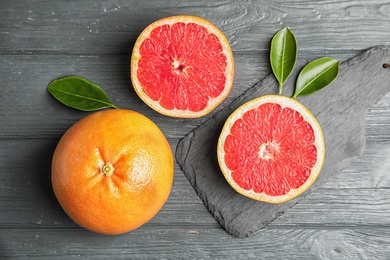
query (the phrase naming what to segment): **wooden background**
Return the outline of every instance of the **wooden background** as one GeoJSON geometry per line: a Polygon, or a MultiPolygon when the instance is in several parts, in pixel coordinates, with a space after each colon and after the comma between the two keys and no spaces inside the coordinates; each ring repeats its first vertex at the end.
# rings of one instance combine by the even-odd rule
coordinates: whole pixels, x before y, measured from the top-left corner
{"type": "Polygon", "coordinates": [[[361,157],[275,221],[252,237],[244,239],[234,238],[227,234],[210,215],[177,165],[172,193],[162,210],[149,222],[133,232],[118,236],[104,236],[87,231],[73,223],[61,209],[52,192],[50,180],[51,156],[60,137],[74,122],[88,114],[65,107],[52,98],[46,91],[47,84],[54,79],[69,75],[83,76],[101,86],[118,107],[139,111],[152,119],[165,133],[174,151],[180,139],[270,72],[268,60],[270,38],[281,28],[289,26],[297,37],[299,46],[298,58],[312,60],[326,55],[343,61],[374,45],[390,45],[390,1],[380,0],[363,1],[359,0],[229,1],[179,1],[71,0],[57,1],[41,0],[27,1],[1,0],[0,6],[0,259],[37,258],[147,259],[390,259],[390,93],[384,97],[368,112],[366,130],[366,150],[361,157]],[[235,59],[235,84],[229,96],[211,115],[198,119],[175,119],[162,116],[151,110],[136,96],[129,79],[129,60],[134,42],[143,28],[157,19],[176,14],[189,14],[203,17],[211,21],[225,33],[232,47],[235,59]]]}

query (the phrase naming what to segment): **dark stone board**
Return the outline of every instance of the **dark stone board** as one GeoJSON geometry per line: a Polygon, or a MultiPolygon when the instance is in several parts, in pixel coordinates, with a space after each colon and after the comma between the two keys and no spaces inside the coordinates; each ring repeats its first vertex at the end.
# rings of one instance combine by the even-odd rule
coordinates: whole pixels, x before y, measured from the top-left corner
{"type": "MultiPolygon", "coordinates": [[[[380,98],[390,91],[390,68],[384,68],[382,64],[390,62],[390,46],[374,46],[340,65],[340,73],[337,79],[330,85],[324,89],[314,94],[298,98],[313,114],[321,125],[324,133],[326,149],[325,161],[320,175],[311,187],[303,194],[288,202],[280,204],[271,204],[259,202],[245,197],[239,194],[231,188],[220,171],[217,160],[216,151],[217,142],[220,132],[227,117],[237,108],[244,103],[257,97],[268,94],[275,94],[278,89],[278,84],[272,74],[266,77],[249,89],[203,124],[180,140],[176,150],[176,159],[189,181],[209,211],[225,230],[230,234],[237,237],[246,237],[250,236],[270,223],[315,190],[332,175],[337,173],[348,165],[363,152],[365,143],[365,116],[368,109],[380,98]]],[[[296,78],[303,64],[308,62],[300,62],[288,81],[284,85],[283,95],[291,96],[296,78]]],[[[235,87],[240,83],[236,82],[235,87]]]]}

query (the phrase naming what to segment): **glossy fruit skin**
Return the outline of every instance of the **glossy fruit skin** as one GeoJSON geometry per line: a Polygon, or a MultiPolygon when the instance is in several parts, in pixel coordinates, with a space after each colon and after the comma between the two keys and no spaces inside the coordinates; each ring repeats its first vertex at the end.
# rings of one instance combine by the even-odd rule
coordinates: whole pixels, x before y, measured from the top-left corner
{"type": "MultiPolygon", "coordinates": [[[[314,182],[320,173],[325,157],[325,143],[324,138],[320,124],[306,107],[295,99],[279,95],[266,95],[249,101],[242,105],[233,112],[226,121],[222,130],[218,141],[217,150],[218,163],[224,176],[231,187],[239,193],[254,200],[271,203],[282,203],[292,199],[306,191],[314,182]],[[303,121],[294,129],[300,131],[310,125],[312,133],[310,135],[313,139],[312,141],[299,139],[291,143],[294,146],[288,147],[284,146],[287,150],[283,148],[283,143],[294,139],[286,139],[287,136],[296,134],[287,128],[280,132],[275,132],[270,129],[278,129],[278,121],[273,118],[268,116],[273,113],[267,113],[263,114],[263,118],[267,118],[268,125],[263,128],[258,128],[246,122],[242,123],[243,119],[248,111],[257,110],[260,106],[270,104],[290,112],[287,114],[296,115],[303,121]],[[310,166],[309,172],[302,183],[298,177],[302,176],[291,171],[280,171],[280,170],[291,169],[281,162],[288,158],[290,162],[302,162],[298,160],[307,157],[302,157],[294,152],[295,148],[299,148],[305,141],[309,142],[303,148],[315,148],[315,160],[310,166]],[[271,176],[277,176],[271,171],[264,170],[263,165],[271,165],[276,167],[279,177],[281,173],[286,174],[283,181],[286,181],[287,177],[290,181],[300,181],[299,185],[290,189],[283,185],[278,185],[282,182],[267,182],[271,176]],[[273,189],[279,187],[289,191],[280,195],[275,195],[267,193],[265,188],[262,192],[256,191],[255,185],[261,186],[264,185],[273,189]],[[241,164],[239,169],[240,173],[241,184],[235,180],[237,169],[232,169],[232,159],[241,164]],[[234,153],[226,153],[228,145],[226,145],[236,138],[241,141],[234,141],[239,145],[234,149],[234,153]],[[236,131],[232,136],[230,131],[238,126],[244,126],[245,131],[241,131],[243,136],[238,135],[236,131]],[[249,156],[240,151],[239,146],[249,148],[249,156]],[[254,134],[258,129],[261,129],[260,133],[264,134],[262,138],[254,134]],[[293,153],[294,158],[285,153],[288,150],[293,153]],[[270,145],[273,151],[269,150],[265,147],[270,145]],[[242,170],[243,169],[251,169],[250,171],[242,170]],[[249,142],[244,142],[241,140],[248,140],[249,142]],[[279,149],[283,152],[279,155],[279,149]],[[269,154],[263,152],[268,150],[269,154]],[[275,138],[275,133],[278,138],[275,138]]],[[[281,116],[278,120],[285,119],[283,122],[289,121],[289,117],[281,116]]],[[[251,122],[262,122],[261,116],[251,122]]]]}
{"type": "Polygon", "coordinates": [[[172,150],[163,133],[151,120],[139,113],[128,110],[116,109],[96,112],[82,119],[69,128],[62,137],[55,150],[52,161],[52,173],[51,177],[54,193],[63,209],[74,222],[89,230],[99,233],[112,235],[126,233],[139,227],[154,217],[163,206],[170,194],[174,173],[172,150]],[[112,175],[104,173],[104,166],[113,167],[112,175]]]}
{"type": "Polygon", "coordinates": [[[136,40],[131,57],[130,68],[132,84],[137,95],[150,107],[163,115],[181,118],[197,118],[208,114],[222,102],[228,95],[233,85],[234,71],[234,64],[233,53],[225,36],[218,28],[208,21],[200,17],[187,15],[177,15],[163,18],[154,22],[146,27],[136,40]],[[203,29],[202,36],[196,35],[179,35],[175,33],[167,37],[166,32],[161,33],[160,28],[171,28],[184,24],[203,29]],[[199,40],[212,34],[211,38],[218,39],[219,46],[209,45],[202,47],[197,43],[188,47],[188,43],[199,40]],[[164,35],[157,40],[149,39],[158,34],[164,35]],[[153,53],[145,55],[145,49],[153,49],[153,53]],[[145,65],[147,73],[140,73],[145,65]],[[144,61],[144,56],[153,57],[144,61]],[[185,38],[193,39],[186,43],[185,38]],[[146,42],[151,48],[145,48],[146,42]],[[225,82],[222,84],[213,84],[216,82],[225,82]],[[190,55],[185,50],[192,51],[190,55]],[[211,54],[216,56],[207,57],[211,54]]]}

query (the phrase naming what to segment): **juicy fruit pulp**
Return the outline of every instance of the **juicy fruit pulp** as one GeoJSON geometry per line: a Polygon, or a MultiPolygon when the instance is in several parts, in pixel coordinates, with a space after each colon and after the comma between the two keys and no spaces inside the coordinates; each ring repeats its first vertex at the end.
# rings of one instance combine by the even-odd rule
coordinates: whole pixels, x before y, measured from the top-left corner
{"type": "Polygon", "coordinates": [[[214,26],[202,18],[190,16],[174,16],[159,20],[147,27],[138,38],[133,51],[131,63],[131,76],[134,88],[143,101],[157,111],[163,114],[176,117],[198,117],[206,114],[218,105],[227,95],[231,88],[233,79],[233,57],[228,42],[222,33],[214,26]]]}
{"type": "Polygon", "coordinates": [[[148,221],[159,211],[166,201],[170,193],[174,173],[172,152],[169,144],[160,129],[148,118],[134,111],[116,109],[97,112],[82,119],[68,129],[59,142],[53,156],[52,165],[52,183],[54,192],[60,204],[72,220],[81,226],[94,232],[113,235],[127,232],[139,227],[148,221]]]}
{"type": "Polygon", "coordinates": [[[320,171],[324,158],[324,142],[322,132],[318,123],[306,108],[295,100],[281,96],[269,95],[254,100],[247,103],[235,111],[227,121],[222,132],[218,145],[218,157],[223,173],[232,187],[242,194],[257,200],[275,203],[279,203],[293,198],[300,194],[312,184],[320,171]]]}

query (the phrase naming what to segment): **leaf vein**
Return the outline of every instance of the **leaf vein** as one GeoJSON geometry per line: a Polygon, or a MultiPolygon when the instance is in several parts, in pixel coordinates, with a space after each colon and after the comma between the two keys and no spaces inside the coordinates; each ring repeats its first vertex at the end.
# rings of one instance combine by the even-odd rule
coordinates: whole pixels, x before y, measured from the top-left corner
{"type": "Polygon", "coordinates": [[[94,101],[98,103],[100,103],[110,106],[112,106],[112,104],[108,102],[107,102],[97,99],[89,97],[76,94],[62,90],[56,90],[59,92],[70,95],[71,96],[79,97],[80,98],[89,100],[94,101]]]}

